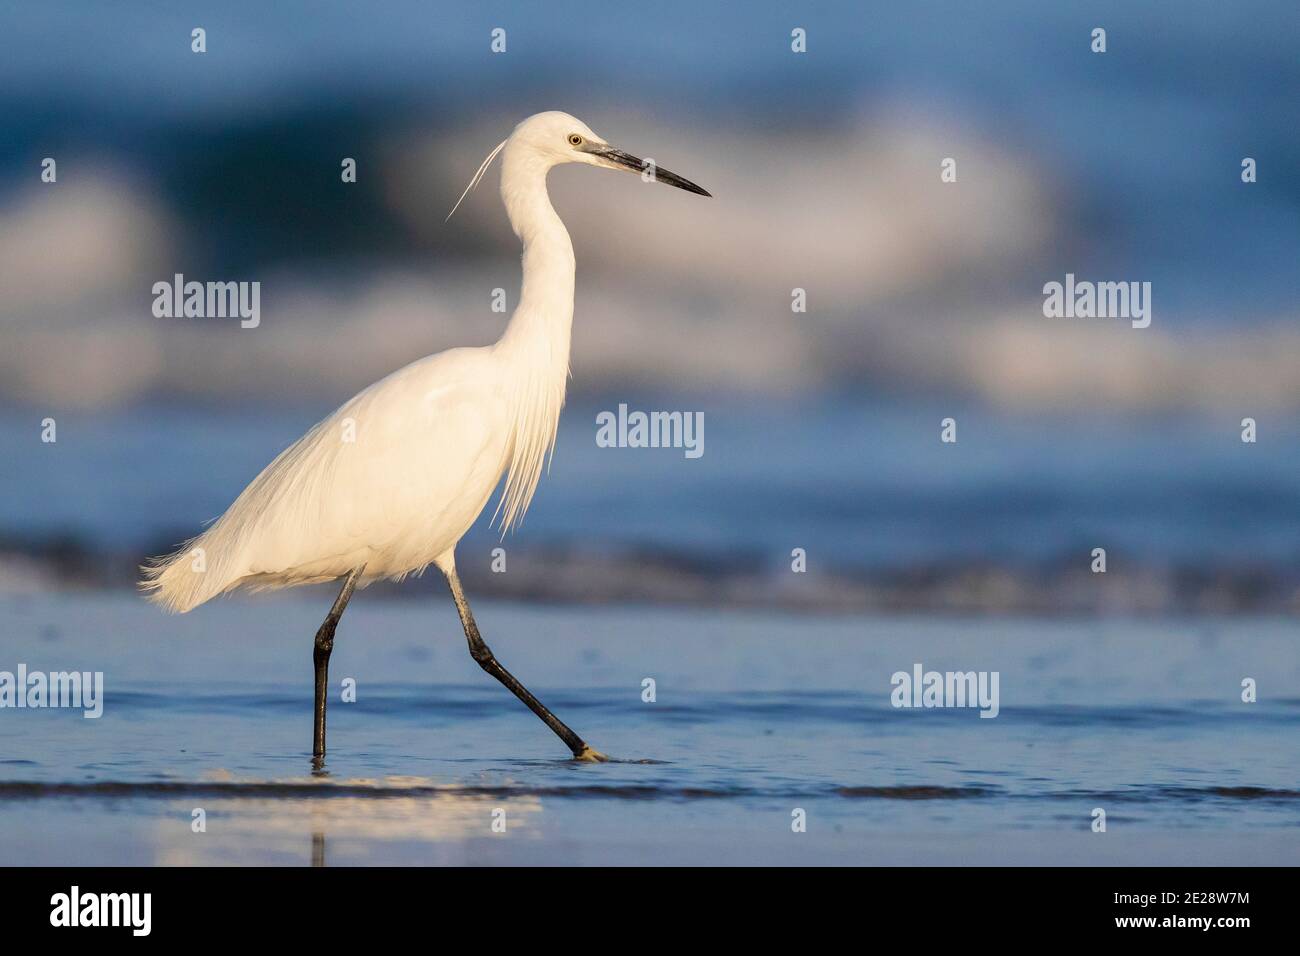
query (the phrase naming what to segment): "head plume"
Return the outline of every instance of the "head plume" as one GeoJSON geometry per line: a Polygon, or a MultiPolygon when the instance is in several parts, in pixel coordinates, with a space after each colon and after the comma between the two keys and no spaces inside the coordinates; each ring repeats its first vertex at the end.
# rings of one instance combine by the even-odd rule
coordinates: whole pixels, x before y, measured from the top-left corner
{"type": "Polygon", "coordinates": [[[483,177],[491,163],[505,146],[508,140],[502,142],[494,148],[481,165],[455,205],[444,221],[449,221],[452,216],[469,193],[476,187],[483,177]]]}

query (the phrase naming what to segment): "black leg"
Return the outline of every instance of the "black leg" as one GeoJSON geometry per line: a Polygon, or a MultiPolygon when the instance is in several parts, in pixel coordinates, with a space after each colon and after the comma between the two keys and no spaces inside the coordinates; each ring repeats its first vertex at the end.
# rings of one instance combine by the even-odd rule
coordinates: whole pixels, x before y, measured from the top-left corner
{"type": "Polygon", "coordinates": [[[592,762],[606,761],[607,757],[589,746],[572,730],[562,722],[497,661],[491,650],[481,637],[467,600],[454,568],[445,573],[462,622],[471,656],[483,669],[503,684],[541,719],[570,749],[577,760],[592,762]]]}
{"type": "Polygon", "coordinates": [[[364,569],[364,565],[352,571],[346,579],[329,613],[316,634],[313,657],[315,668],[315,690],[313,756],[315,765],[319,768],[325,753],[326,702],[328,688],[328,663],[333,647],[336,627],[354,591],[357,580],[364,569]]]}

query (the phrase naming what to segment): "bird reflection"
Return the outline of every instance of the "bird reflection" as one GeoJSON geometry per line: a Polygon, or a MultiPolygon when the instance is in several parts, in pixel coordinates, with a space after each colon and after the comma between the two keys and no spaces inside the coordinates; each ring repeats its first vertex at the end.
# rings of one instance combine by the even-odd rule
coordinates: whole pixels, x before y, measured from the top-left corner
{"type": "Polygon", "coordinates": [[[187,828],[176,830],[170,821],[159,826],[159,865],[214,865],[250,862],[302,866],[305,840],[310,839],[310,866],[323,867],[327,864],[327,840],[335,866],[344,859],[358,863],[387,843],[410,854],[414,860],[454,861],[462,857],[469,841],[535,838],[542,800],[536,795],[512,792],[508,782],[498,792],[466,791],[425,778],[393,777],[381,779],[350,778],[318,783],[304,778],[287,782],[250,782],[260,795],[216,797],[208,800],[209,818],[222,821],[197,840],[187,828]],[[263,795],[283,785],[284,796],[263,795]]]}

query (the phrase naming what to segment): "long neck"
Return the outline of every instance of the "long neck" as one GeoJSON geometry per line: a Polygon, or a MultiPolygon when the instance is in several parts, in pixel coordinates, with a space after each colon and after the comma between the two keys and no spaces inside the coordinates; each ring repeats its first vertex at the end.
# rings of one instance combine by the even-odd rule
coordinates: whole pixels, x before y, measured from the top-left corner
{"type": "Polygon", "coordinates": [[[509,143],[503,153],[501,192],[511,226],[523,245],[520,301],[502,338],[502,344],[526,348],[535,359],[544,354],[562,364],[567,375],[575,283],[575,258],[569,234],[550,202],[546,187],[546,178],[549,166],[529,151],[515,151],[509,143]]]}
{"type": "Polygon", "coordinates": [[[508,143],[503,153],[501,192],[511,226],[523,245],[520,301],[495,349],[506,363],[514,424],[514,433],[505,488],[498,510],[503,531],[520,522],[535,490],[548,452],[553,446],[567,383],[575,281],[575,260],[569,234],[550,203],[545,184],[549,165],[527,150],[516,150],[508,143]]]}

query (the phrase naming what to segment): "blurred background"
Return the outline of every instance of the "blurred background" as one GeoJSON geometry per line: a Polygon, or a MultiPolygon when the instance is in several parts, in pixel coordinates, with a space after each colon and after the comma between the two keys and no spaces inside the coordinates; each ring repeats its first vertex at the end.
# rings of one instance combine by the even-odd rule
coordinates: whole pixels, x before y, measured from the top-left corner
{"type": "Polygon", "coordinates": [[[0,864],[36,862],[1038,862],[1295,864],[1300,700],[1294,619],[1300,601],[1300,9],[1293,0],[1098,2],[719,3],[151,2],[4,5],[0,22],[0,667],[105,672],[104,720],[59,708],[0,712],[0,864]],[[360,388],[425,354],[495,341],[519,289],[519,249],[500,204],[496,168],[449,222],[444,218],[485,155],[532,112],[572,112],[610,141],[705,186],[712,200],[574,165],[551,173],[551,197],[573,236],[578,265],[571,387],[554,457],[521,531],[502,541],[484,517],[458,549],[458,566],[492,646],[558,714],[619,762],[575,766],[549,734],[473,664],[439,574],[369,591],[349,609],[330,673],[362,688],[355,704],[331,707],[329,774],[307,778],[308,647],[333,588],[219,601],[176,619],[135,594],[137,564],[198,532],[281,450],[360,388]],[[895,709],[891,674],[935,668],[999,673],[1004,694],[997,721],[963,708],[895,709]],[[703,451],[597,447],[597,415],[619,408],[704,414],[703,451]],[[1115,318],[1045,318],[1043,285],[1078,280],[1151,283],[1150,327],[1115,318]],[[154,283],[260,282],[260,322],[154,316],[154,283]],[[507,804],[515,840],[488,833],[487,811],[507,804]],[[191,832],[194,806],[212,811],[212,835],[191,832]],[[791,807],[808,810],[808,833],[791,839],[791,807]],[[1097,806],[1112,814],[1110,838],[1091,831],[1097,806]],[[57,160],[57,183],[40,181],[44,158],[57,160]]]}
{"type": "MultiPolygon", "coordinates": [[[[794,14],[785,3],[705,4],[266,4],[232,1],[215,6],[177,3],[9,5],[0,14],[0,440],[0,590],[130,588],[140,558],[169,550],[218,514],[273,455],[359,388],[428,352],[494,341],[507,317],[491,310],[493,288],[517,301],[519,250],[498,201],[496,169],[449,223],[442,221],[482,158],[522,117],[547,108],[572,112],[609,140],[706,186],[712,201],[586,168],[553,172],[551,197],[573,236],[579,270],[570,395],[552,468],[520,533],[507,539],[508,574],[489,571],[497,536],[480,521],[459,558],[471,593],[550,600],[776,606],[802,609],[1043,613],[1276,611],[1300,609],[1300,334],[1299,13],[1290,2],[991,3],[821,4],[794,14]],[[673,449],[598,449],[595,416],[618,407],[704,412],[705,455],[692,461],[673,449]],[[1152,322],[1044,318],[1042,286],[1065,278],[1152,283],[1152,322]],[[261,324],[152,315],[154,282],[186,279],[261,282],[261,324]],[[57,159],[57,184],[40,182],[42,158],[57,159]],[[958,443],[940,443],[940,421],[956,419],[958,443]],[[1107,549],[1107,575],[1089,572],[1095,547],[1107,549]],[[794,548],[807,551],[807,574],[789,573],[794,548]],[[207,53],[190,52],[192,28],[206,29],[207,53]],[[1090,32],[1107,29],[1107,53],[1091,53],[1090,32]],[[356,158],[357,183],[340,182],[343,158],[356,158]],[[1257,160],[1258,182],[1241,182],[1242,158],[1257,160]],[[791,52],[792,28],[807,30],[807,53],[791,52]],[[957,182],[940,182],[940,162],[956,159],[957,182]],[[57,443],[40,442],[43,419],[57,421],[57,443]],[[1240,440],[1245,417],[1258,421],[1258,442],[1240,440]],[[792,289],[806,289],[807,312],[791,311],[792,289]],[[506,30],[506,52],[489,49],[496,27],[506,30]]],[[[416,595],[442,584],[429,578],[390,593],[416,595]]]]}

